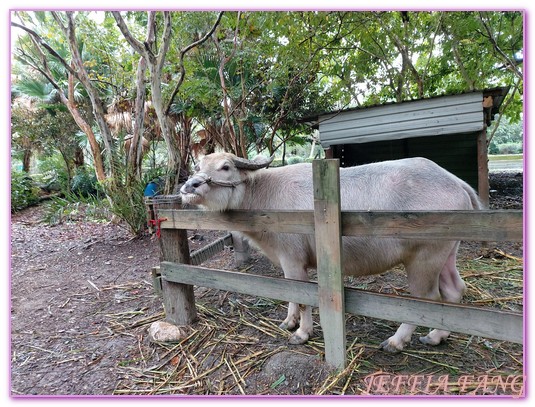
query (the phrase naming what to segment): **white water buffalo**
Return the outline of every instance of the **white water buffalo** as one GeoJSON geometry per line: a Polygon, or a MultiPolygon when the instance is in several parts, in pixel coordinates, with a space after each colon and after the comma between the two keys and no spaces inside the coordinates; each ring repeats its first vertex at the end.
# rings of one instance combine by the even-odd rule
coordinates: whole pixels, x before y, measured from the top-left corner
{"type": "MultiPolygon", "coordinates": [[[[213,153],[202,158],[194,173],[180,189],[184,203],[199,205],[206,210],[221,211],[233,209],[256,210],[313,210],[312,164],[299,164],[278,168],[267,169],[272,159],[245,160],[228,153],[213,153]]],[[[409,158],[340,169],[341,205],[343,210],[389,210],[394,211],[469,210],[482,208],[474,190],[466,183],[429,160],[422,158],[409,158]]],[[[343,266],[345,275],[363,276],[382,273],[401,263],[405,266],[411,295],[426,299],[459,302],[466,287],[456,268],[456,258],[459,242],[454,241],[361,237],[343,237],[343,266]]],[[[313,235],[260,232],[248,232],[243,234],[274,263],[282,267],[286,278],[308,281],[307,269],[316,267],[315,239],[313,235]]],[[[312,333],[313,327],[310,307],[289,303],[287,318],[282,323],[280,327],[291,330],[298,327],[289,340],[293,344],[305,343],[312,333]]],[[[392,352],[401,351],[410,340],[415,326],[403,322],[394,335],[381,344],[382,349],[392,352]]],[[[434,329],[419,340],[426,344],[436,345],[448,337],[449,331],[434,329]]]]}

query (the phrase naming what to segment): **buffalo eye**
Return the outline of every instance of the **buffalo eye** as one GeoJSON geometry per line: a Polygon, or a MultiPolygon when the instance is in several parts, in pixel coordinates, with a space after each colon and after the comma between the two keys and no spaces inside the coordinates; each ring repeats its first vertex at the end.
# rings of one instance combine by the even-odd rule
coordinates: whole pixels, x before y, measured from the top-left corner
{"type": "Polygon", "coordinates": [[[229,171],[230,167],[228,164],[225,164],[225,165],[221,167],[221,170],[225,171],[229,171]]]}

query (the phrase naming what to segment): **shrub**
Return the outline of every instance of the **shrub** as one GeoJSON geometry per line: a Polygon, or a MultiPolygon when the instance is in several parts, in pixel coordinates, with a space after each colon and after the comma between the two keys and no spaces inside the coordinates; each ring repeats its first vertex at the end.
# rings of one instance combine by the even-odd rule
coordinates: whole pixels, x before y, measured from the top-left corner
{"type": "Polygon", "coordinates": [[[38,202],[39,198],[38,192],[39,190],[34,184],[33,180],[27,173],[18,171],[12,171],[11,176],[11,212],[14,213],[38,202]]]}
{"type": "Polygon", "coordinates": [[[44,203],[45,211],[43,221],[52,226],[58,225],[67,222],[72,222],[82,220],[89,220],[97,222],[104,221],[108,221],[110,217],[109,209],[106,200],[102,200],[92,197],[84,199],[73,195],[68,195],[64,198],[60,197],[53,197],[44,203]]]}
{"type": "Polygon", "coordinates": [[[40,174],[36,179],[40,185],[42,189],[50,191],[58,191],[65,193],[69,191],[69,178],[64,161],[60,154],[55,154],[51,156],[44,157],[38,161],[37,170],[40,174]]]}
{"type": "Polygon", "coordinates": [[[493,141],[491,141],[489,148],[489,154],[494,155],[499,154],[499,149],[497,144],[493,141]]]}
{"type": "Polygon", "coordinates": [[[99,189],[97,179],[95,174],[89,174],[84,168],[78,169],[76,173],[73,177],[71,183],[71,191],[72,193],[82,197],[95,197],[99,196],[99,189]]]}
{"type": "Polygon", "coordinates": [[[119,186],[115,185],[109,179],[103,186],[106,193],[110,201],[110,211],[121,219],[125,221],[129,228],[131,233],[135,235],[141,235],[147,226],[147,215],[144,200],[144,193],[145,183],[138,181],[134,181],[129,185],[123,185],[119,186]]]}
{"type": "Polygon", "coordinates": [[[290,165],[304,162],[303,158],[298,156],[291,156],[286,160],[288,165],[290,165]]]}
{"type": "Polygon", "coordinates": [[[500,144],[498,146],[499,154],[518,154],[523,152],[522,143],[514,142],[510,142],[512,143],[508,143],[500,144]]]}

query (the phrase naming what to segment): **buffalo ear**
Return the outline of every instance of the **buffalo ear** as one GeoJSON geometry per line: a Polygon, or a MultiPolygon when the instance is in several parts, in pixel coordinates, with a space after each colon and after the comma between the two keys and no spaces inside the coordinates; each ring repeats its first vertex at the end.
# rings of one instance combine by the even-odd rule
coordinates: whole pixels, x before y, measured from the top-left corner
{"type": "Polygon", "coordinates": [[[246,159],[237,157],[233,157],[233,161],[235,165],[238,169],[255,170],[268,167],[274,159],[274,155],[270,156],[272,157],[267,158],[260,156],[255,157],[255,159],[251,160],[246,159]]]}

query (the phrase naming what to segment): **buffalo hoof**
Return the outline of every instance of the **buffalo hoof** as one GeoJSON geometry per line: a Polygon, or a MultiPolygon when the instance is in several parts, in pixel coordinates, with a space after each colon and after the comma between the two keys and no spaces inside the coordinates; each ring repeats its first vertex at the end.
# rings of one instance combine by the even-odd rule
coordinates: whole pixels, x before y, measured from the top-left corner
{"type": "Polygon", "coordinates": [[[289,340],[289,344],[294,345],[299,345],[304,344],[308,341],[309,335],[303,334],[298,331],[292,335],[289,340]]]}
{"type": "Polygon", "coordinates": [[[392,353],[397,353],[401,352],[404,348],[404,346],[405,345],[396,343],[389,338],[383,342],[379,345],[379,348],[387,352],[392,353]]]}
{"type": "Polygon", "coordinates": [[[293,330],[296,326],[296,324],[294,323],[288,323],[285,321],[279,325],[279,326],[280,329],[285,330],[293,330]]]}
{"type": "Polygon", "coordinates": [[[428,335],[424,336],[419,337],[419,340],[422,344],[434,346],[438,345],[443,341],[439,339],[439,340],[432,338],[428,335]]]}

